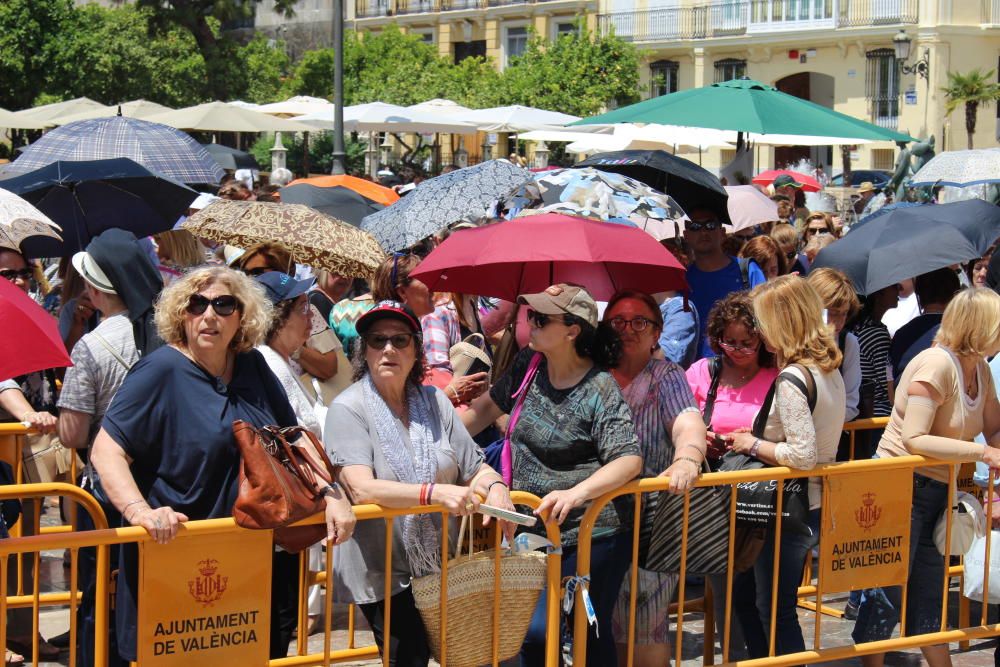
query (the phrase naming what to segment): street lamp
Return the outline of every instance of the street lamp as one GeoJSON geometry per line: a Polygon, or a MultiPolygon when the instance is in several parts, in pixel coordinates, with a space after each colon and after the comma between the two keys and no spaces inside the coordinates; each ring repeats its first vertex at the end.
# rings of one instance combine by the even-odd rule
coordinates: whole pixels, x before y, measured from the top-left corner
{"type": "Polygon", "coordinates": [[[910,65],[904,64],[910,55],[912,40],[904,30],[900,29],[898,33],[893,37],[893,44],[896,60],[900,65],[902,73],[907,75],[911,74],[915,74],[927,80],[929,73],[929,49],[925,47],[921,59],[910,65]]]}

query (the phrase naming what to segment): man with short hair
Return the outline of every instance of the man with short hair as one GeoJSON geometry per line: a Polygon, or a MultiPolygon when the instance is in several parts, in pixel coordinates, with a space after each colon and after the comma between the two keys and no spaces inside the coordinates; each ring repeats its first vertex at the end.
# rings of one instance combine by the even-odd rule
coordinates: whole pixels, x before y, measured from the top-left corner
{"type": "Polygon", "coordinates": [[[796,181],[791,175],[785,174],[781,174],[775,178],[772,185],[774,190],[775,195],[784,195],[794,205],[796,201],[797,191],[803,187],[803,184],[796,181]]]}
{"type": "Polygon", "coordinates": [[[919,315],[897,330],[890,345],[889,358],[894,381],[901,377],[907,364],[920,352],[930,347],[941,323],[943,313],[948,304],[961,287],[958,277],[948,266],[916,277],[914,281],[914,291],[921,311],[919,315]]]}
{"type": "Polygon", "coordinates": [[[726,254],[723,249],[725,234],[722,223],[715,212],[705,209],[694,209],[688,214],[689,220],[685,225],[684,241],[692,250],[694,260],[687,270],[687,278],[691,291],[690,299],[698,313],[700,348],[699,358],[715,356],[705,335],[709,312],[715,303],[732,292],[750,289],[765,282],[765,277],[759,266],[751,260],[738,259],[726,254]]]}
{"type": "Polygon", "coordinates": [[[854,202],[853,207],[856,214],[862,215],[868,204],[878,191],[871,180],[861,183],[858,189],[857,194],[859,198],[854,202]]]}

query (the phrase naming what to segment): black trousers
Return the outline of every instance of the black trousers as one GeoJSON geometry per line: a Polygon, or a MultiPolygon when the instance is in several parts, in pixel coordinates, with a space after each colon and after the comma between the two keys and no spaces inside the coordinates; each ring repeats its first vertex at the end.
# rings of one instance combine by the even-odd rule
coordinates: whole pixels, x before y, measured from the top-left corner
{"type": "Polygon", "coordinates": [[[271,623],[270,628],[270,658],[274,659],[287,656],[290,642],[298,620],[298,611],[300,555],[274,550],[272,562],[271,623]]]}
{"type": "MultiPolygon", "coordinates": [[[[389,663],[392,667],[427,667],[430,657],[430,650],[424,625],[409,587],[391,597],[391,619],[389,645],[390,650],[389,663]]],[[[384,654],[385,646],[384,627],[385,600],[378,602],[358,605],[372,630],[380,654],[384,654]]]]}

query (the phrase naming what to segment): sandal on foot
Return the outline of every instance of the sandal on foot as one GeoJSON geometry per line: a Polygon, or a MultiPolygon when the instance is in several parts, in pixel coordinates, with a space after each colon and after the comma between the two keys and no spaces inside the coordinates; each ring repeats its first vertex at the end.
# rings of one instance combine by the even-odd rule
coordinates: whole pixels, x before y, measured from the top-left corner
{"type": "Polygon", "coordinates": [[[24,665],[24,657],[21,655],[9,649],[5,649],[4,667],[9,667],[24,665]]]}

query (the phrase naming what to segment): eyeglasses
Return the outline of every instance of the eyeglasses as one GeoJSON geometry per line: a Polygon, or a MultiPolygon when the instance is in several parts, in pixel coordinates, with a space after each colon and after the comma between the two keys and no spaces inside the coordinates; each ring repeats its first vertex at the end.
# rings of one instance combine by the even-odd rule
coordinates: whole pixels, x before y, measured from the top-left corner
{"type": "Polygon", "coordinates": [[[759,341],[751,345],[739,345],[722,341],[719,341],[719,346],[726,351],[741,354],[747,354],[755,352],[759,349],[760,343],[759,341]]]}
{"type": "Polygon", "coordinates": [[[297,303],[293,299],[293,304],[290,308],[290,312],[294,312],[298,311],[304,314],[311,314],[311,304],[308,299],[304,299],[297,303]]]}
{"type": "Polygon", "coordinates": [[[544,328],[551,321],[555,321],[565,325],[565,319],[555,319],[559,316],[556,316],[545,314],[532,310],[527,310],[527,318],[529,322],[534,324],[538,328],[544,328]]]}
{"type": "Polygon", "coordinates": [[[194,294],[189,297],[189,301],[186,309],[188,313],[197,316],[204,314],[210,304],[216,315],[224,317],[232,315],[240,306],[239,301],[233,295],[223,295],[210,299],[198,294],[194,294]]]}
{"type": "Polygon", "coordinates": [[[404,334],[397,334],[389,336],[381,334],[370,334],[364,337],[365,342],[370,349],[377,350],[383,350],[388,342],[396,349],[404,349],[409,345],[415,334],[407,333],[404,334]]]}
{"type": "Polygon", "coordinates": [[[12,282],[18,279],[26,281],[30,280],[33,275],[33,269],[28,268],[18,270],[8,269],[0,269],[0,276],[12,282]]]}
{"type": "Polygon", "coordinates": [[[639,333],[645,330],[653,321],[641,316],[628,320],[622,317],[615,317],[608,321],[614,329],[619,333],[623,333],[629,326],[634,332],[639,333]]]}
{"type": "Polygon", "coordinates": [[[708,231],[714,231],[721,228],[721,223],[717,221],[706,221],[702,222],[692,221],[688,221],[685,225],[685,230],[693,232],[708,231]]]}
{"type": "Polygon", "coordinates": [[[826,235],[830,233],[828,229],[824,228],[807,228],[806,231],[807,234],[811,234],[826,235]]]}

